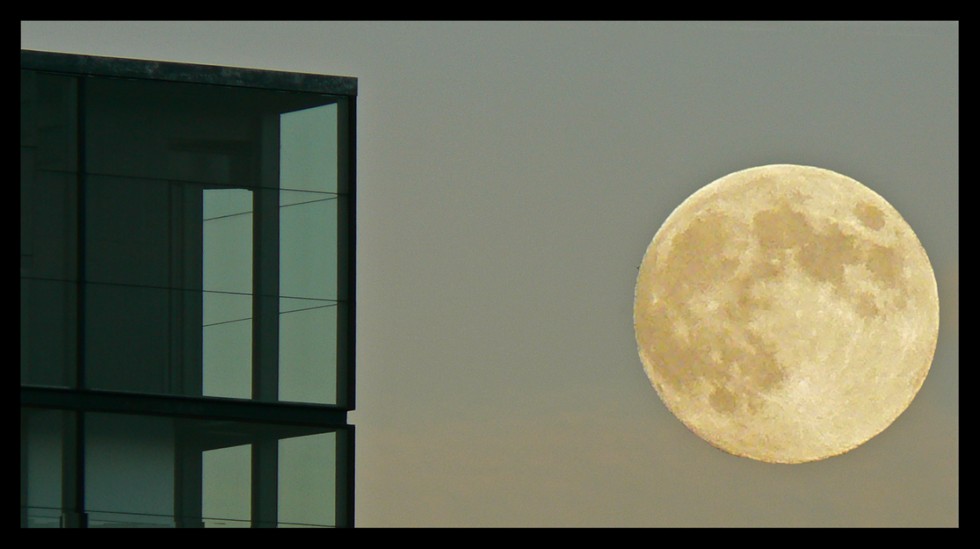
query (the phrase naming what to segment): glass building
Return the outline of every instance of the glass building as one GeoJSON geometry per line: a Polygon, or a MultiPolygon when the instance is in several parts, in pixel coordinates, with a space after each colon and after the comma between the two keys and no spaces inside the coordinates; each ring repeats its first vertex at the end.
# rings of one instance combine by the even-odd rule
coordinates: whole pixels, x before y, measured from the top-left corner
{"type": "Polygon", "coordinates": [[[354,407],[355,78],[21,51],[20,324],[21,527],[352,527],[354,431],[346,416],[354,407]]]}

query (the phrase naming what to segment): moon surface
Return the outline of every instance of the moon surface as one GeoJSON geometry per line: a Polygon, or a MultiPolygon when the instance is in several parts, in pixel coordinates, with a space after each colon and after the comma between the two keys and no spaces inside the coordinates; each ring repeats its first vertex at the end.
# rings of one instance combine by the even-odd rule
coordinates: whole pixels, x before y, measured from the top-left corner
{"type": "Polygon", "coordinates": [[[936,279],[925,251],[909,225],[884,198],[849,177],[821,168],[785,164],[757,167],[729,174],[698,190],[673,211],[649,244],[640,267],[634,298],[634,328],[643,368],[666,407],[697,435],[718,448],[735,455],[773,463],[799,463],[823,459],[852,450],[887,428],[910,404],[927,376],[938,341],[939,311],[936,279]]]}

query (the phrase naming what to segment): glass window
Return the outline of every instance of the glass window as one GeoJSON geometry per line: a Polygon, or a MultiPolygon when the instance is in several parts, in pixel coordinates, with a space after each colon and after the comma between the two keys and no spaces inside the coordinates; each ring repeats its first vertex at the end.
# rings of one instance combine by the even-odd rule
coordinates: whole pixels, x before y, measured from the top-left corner
{"type": "Polygon", "coordinates": [[[280,526],[301,527],[333,524],[336,515],[337,465],[337,435],[333,432],[280,439],[278,444],[279,450],[278,492],[279,496],[278,519],[280,526]]]}
{"type": "Polygon", "coordinates": [[[338,307],[333,303],[317,300],[281,298],[279,345],[280,356],[279,399],[284,401],[332,404],[337,403],[337,339],[338,307]]]}
{"type": "MultiPolygon", "coordinates": [[[[338,434],[330,429],[253,423],[114,414],[86,413],[85,460],[86,509],[90,527],[250,527],[253,521],[268,526],[336,526],[338,513],[337,504],[338,487],[346,486],[345,472],[338,468],[338,434]]],[[[47,452],[48,467],[60,466],[53,452],[47,452]]],[[[57,445],[57,433],[50,433],[44,440],[57,445]]],[[[36,498],[40,503],[42,495],[39,487],[36,498]]],[[[49,492],[57,487],[44,487],[49,492]]],[[[56,497],[44,492],[43,497],[56,497]]]]}
{"type": "Polygon", "coordinates": [[[338,275],[341,263],[339,179],[339,108],[334,97],[217,86],[96,78],[88,84],[86,95],[85,291],[86,381],[90,388],[199,396],[338,404],[338,275]]]}
{"type": "Polygon", "coordinates": [[[230,527],[249,527],[251,518],[251,445],[245,444],[234,446],[205,450],[202,456],[202,513],[205,527],[225,528],[230,527]]]}
{"type": "Polygon", "coordinates": [[[281,151],[280,166],[281,188],[297,191],[307,191],[323,193],[338,193],[338,107],[336,103],[285,113],[280,116],[280,131],[281,151]]]}
{"type": "Polygon", "coordinates": [[[204,191],[203,228],[203,317],[202,321],[203,349],[203,395],[236,398],[252,398],[252,373],[253,270],[254,256],[253,237],[252,192],[245,189],[208,189],[204,191]]]}
{"type": "Polygon", "coordinates": [[[353,429],[346,424],[349,365],[350,274],[353,218],[349,159],[352,97],[290,91],[308,79],[348,94],[354,89],[345,79],[41,53],[22,51],[22,64],[59,72],[21,70],[21,285],[21,526],[28,527],[262,527],[352,525],[350,469],[353,429]]]}

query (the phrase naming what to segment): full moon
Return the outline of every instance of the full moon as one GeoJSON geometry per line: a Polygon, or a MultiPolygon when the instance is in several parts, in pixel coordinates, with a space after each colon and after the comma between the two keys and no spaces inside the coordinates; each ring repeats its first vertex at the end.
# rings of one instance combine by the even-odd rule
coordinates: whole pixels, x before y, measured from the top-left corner
{"type": "Polygon", "coordinates": [[[642,260],[634,295],[634,329],[643,368],[666,407],[691,430],[712,445],[732,454],[772,463],[799,463],[824,459],[850,451],[883,431],[909,406],[929,372],[938,338],[939,312],[936,279],[924,248],[902,216],[882,197],[855,180],[829,170],[799,165],[769,165],[731,173],[698,190],[673,211],[653,238],[642,260]]]}

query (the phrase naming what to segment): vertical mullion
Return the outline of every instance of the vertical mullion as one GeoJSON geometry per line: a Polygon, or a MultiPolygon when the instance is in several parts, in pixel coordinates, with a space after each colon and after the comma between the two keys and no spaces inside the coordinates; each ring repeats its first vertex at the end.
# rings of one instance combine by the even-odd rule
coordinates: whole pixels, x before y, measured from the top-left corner
{"type": "Polygon", "coordinates": [[[87,515],[85,511],[84,488],[84,478],[85,474],[84,463],[84,412],[64,411],[63,416],[62,503],[62,527],[69,528],[87,528],[87,515]]]}
{"type": "Polygon", "coordinates": [[[355,372],[354,356],[355,336],[355,287],[356,249],[355,148],[356,139],[355,126],[355,101],[352,96],[338,101],[337,153],[338,209],[338,262],[337,346],[336,355],[337,388],[336,403],[348,409],[355,408],[355,372]]]}
{"type": "MultiPolygon", "coordinates": [[[[279,120],[277,115],[269,115],[261,120],[256,174],[258,179],[253,198],[253,309],[252,399],[269,403],[278,401],[279,339],[279,217],[280,210],[279,175],[279,120]]],[[[276,527],[278,520],[278,441],[274,437],[260,436],[252,446],[252,527],[276,527]]]]}
{"type": "MultiPolygon", "coordinates": [[[[76,367],[74,385],[78,389],[86,389],[85,365],[86,343],[85,285],[86,281],[87,168],[86,161],[86,101],[87,81],[85,77],[76,78],[76,122],[77,141],[76,145],[77,185],[76,204],[77,220],[76,260],[77,264],[76,327],[76,367]]],[[[63,489],[62,493],[65,523],[67,527],[87,527],[87,516],[85,512],[85,473],[84,446],[85,412],[68,412],[66,418],[63,446],[63,489]]]]}
{"type": "Polygon", "coordinates": [[[279,125],[277,116],[269,116],[261,122],[257,172],[258,179],[253,198],[253,349],[252,359],[253,399],[265,402],[274,402],[278,400],[279,339],[279,179],[279,125]]]}
{"type": "Polygon", "coordinates": [[[202,449],[194,443],[196,439],[192,422],[176,420],[175,448],[174,503],[174,517],[176,526],[180,528],[203,528],[203,458],[202,449]]]}
{"type": "Polygon", "coordinates": [[[354,503],[355,445],[354,426],[350,425],[336,431],[337,440],[336,449],[335,516],[335,525],[339,527],[354,527],[354,503]]]}
{"type": "Polygon", "coordinates": [[[257,437],[252,446],[252,469],[251,510],[252,528],[274,528],[278,526],[278,441],[276,437],[264,433],[257,437]]]}

